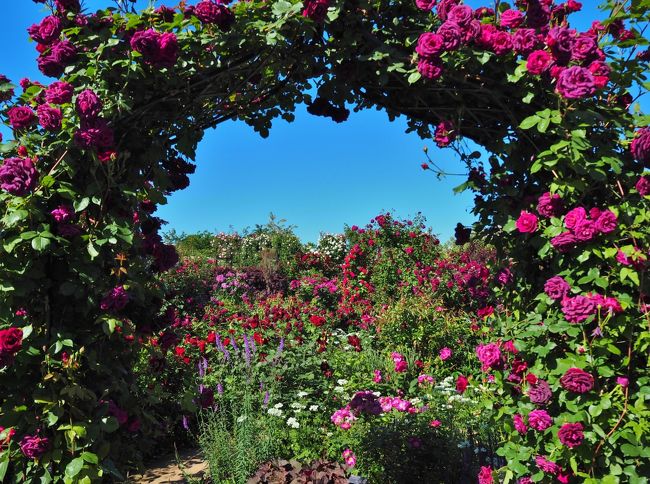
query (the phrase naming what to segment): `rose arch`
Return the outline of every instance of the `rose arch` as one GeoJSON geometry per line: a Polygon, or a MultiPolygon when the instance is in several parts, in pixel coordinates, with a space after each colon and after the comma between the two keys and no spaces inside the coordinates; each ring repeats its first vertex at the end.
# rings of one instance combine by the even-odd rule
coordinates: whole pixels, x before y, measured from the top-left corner
{"type": "Polygon", "coordinates": [[[650,148],[649,119],[632,106],[647,86],[648,41],[642,36],[650,16],[649,0],[609,0],[590,29],[580,33],[570,26],[570,15],[581,8],[577,1],[519,0],[474,9],[458,0],[283,0],[222,3],[212,0],[136,12],[126,0],[90,15],[76,0],[33,0],[50,8],[52,13],[28,30],[37,50],[39,70],[54,80],[48,85],[24,81],[19,89],[2,76],[0,84],[3,117],[13,130],[14,139],[2,142],[0,285],[0,480],[30,482],[110,480],[128,465],[134,445],[110,409],[113,401],[137,413],[132,369],[134,353],[125,334],[136,338],[165,324],[157,313],[160,296],[148,280],[177,263],[176,252],[157,235],[162,222],[152,214],[172,191],[186,188],[196,147],[206,130],[226,120],[242,120],[266,137],[275,117],[292,121],[295,105],[307,102],[309,112],[342,123],[352,109],[379,108],[391,119],[405,115],[410,129],[442,146],[453,145],[468,167],[466,188],[476,192],[477,233],[500,249],[503,287],[490,341],[476,349],[483,371],[494,376],[499,390],[493,403],[505,436],[500,452],[509,464],[495,472],[506,481],[530,482],[551,479],[599,482],[639,482],[648,465],[648,352],[650,341],[646,271],[650,248],[648,211],[650,148]],[[482,146],[489,155],[465,150],[462,138],[482,146]]]}

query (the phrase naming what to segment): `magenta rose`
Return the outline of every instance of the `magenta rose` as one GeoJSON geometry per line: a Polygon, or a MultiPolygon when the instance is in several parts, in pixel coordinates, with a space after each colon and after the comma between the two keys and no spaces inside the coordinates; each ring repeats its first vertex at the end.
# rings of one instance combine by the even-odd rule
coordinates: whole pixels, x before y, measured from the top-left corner
{"type": "MultiPolygon", "coordinates": [[[[235,20],[234,15],[230,9],[224,5],[211,0],[203,0],[194,7],[194,15],[202,22],[208,24],[216,24],[220,29],[225,31],[229,29],[235,20]]],[[[320,18],[320,21],[324,20],[328,5],[328,0],[307,0],[303,12],[303,16],[311,18],[316,21],[316,18],[320,18]]]]}
{"type": "Polygon", "coordinates": [[[519,414],[515,414],[513,417],[513,424],[515,428],[518,433],[523,435],[527,432],[527,428],[523,420],[523,417],[519,414]]]}
{"type": "Polygon", "coordinates": [[[38,24],[33,25],[28,28],[28,33],[33,40],[41,44],[48,44],[59,38],[62,30],[62,26],[60,18],[55,16],[47,16],[38,24]]]}
{"type": "MultiPolygon", "coordinates": [[[[537,47],[539,43],[539,39],[534,29],[520,28],[512,35],[512,42],[514,50],[518,53],[523,55],[527,55],[533,52],[537,47]]],[[[550,54],[549,56],[549,63],[550,61],[550,54]]]]}
{"type": "Polygon", "coordinates": [[[550,48],[556,61],[561,65],[565,65],[570,61],[575,40],[576,35],[576,31],[563,26],[557,26],[550,29],[546,37],[546,43],[550,48]]]}
{"type": "Polygon", "coordinates": [[[415,2],[417,7],[422,10],[427,11],[431,11],[436,4],[438,0],[416,0],[415,2]]]}
{"type": "Polygon", "coordinates": [[[570,229],[575,229],[578,224],[583,221],[587,219],[587,214],[586,210],[582,207],[578,207],[569,211],[566,215],[564,220],[564,224],[566,228],[570,229]]]}
{"type": "Polygon", "coordinates": [[[544,410],[537,409],[530,412],[528,416],[528,422],[529,426],[535,430],[539,431],[543,431],[552,426],[553,420],[551,416],[544,410]]]}
{"type": "Polygon", "coordinates": [[[68,83],[59,81],[55,81],[46,89],[45,94],[45,99],[48,103],[55,104],[63,104],[71,102],[73,95],[74,90],[72,86],[68,83]]]}
{"type": "Polygon", "coordinates": [[[569,294],[570,288],[569,284],[567,283],[565,279],[559,276],[554,276],[547,280],[544,286],[544,290],[546,294],[550,297],[555,300],[561,300],[569,294]]]}
{"type": "Polygon", "coordinates": [[[101,118],[94,119],[96,120],[82,122],[80,129],[77,130],[74,136],[75,143],[80,147],[86,149],[94,148],[103,149],[111,148],[114,144],[114,133],[105,120],[101,118]]]}
{"type": "Polygon", "coordinates": [[[60,205],[55,209],[50,212],[53,218],[58,222],[68,222],[73,218],[75,213],[73,208],[67,205],[60,205]]]}
{"type": "Polygon", "coordinates": [[[158,65],[165,67],[171,67],[176,63],[178,55],[178,42],[175,33],[162,33],[159,39],[159,52],[158,57],[155,62],[158,65]]]}
{"type": "Polygon", "coordinates": [[[566,423],[561,426],[558,432],[558,437],[561,443],[570,448],[574,448],[580,445],[584,441],[583,426],[581,423],[566,423]]]}
{"type": "Polygon", "coordinates": [[[500,22],[501,27],[509,29],[516,28],[523,24],[524,16],[522,12],[518,10],[511,9],[507,9],[501,13],[500,22]]]}
{"type": "Polygon", "coordinates": [[[586,68],[578,66],[571,66],[561,72],[557,80],[556,89],[561,96],[567,99],[578,99],[590,96],[595,92],[595,82],[593,74],[586,68]]]}
{"type": "Polygon", "coordinates": [[[434,140],[438,147],[445,147],[452,143],[456,138],[457,134],[454,127],[453,123],[450,121],[443,121],[436,126],[434,136],[434,140]]]}
{"type": "Polygon", "coordinates": [[[439,27],[436,33],[442,37],[444,50],[449,51],[457,49],[460,45],[462,37],[462,32],[460,27],[458,24],[448,21],[446,21],[439,27]]]}
{"type": "Polygon", "coordinates": [[[477,477],[478,481],[478,484],[493,484],[494,482],[492,472],[493,472],[491,467],[489,466],[482,466],[477,477]]]}
{"type": "Polygon", "coordinates": [[[612,232],[616,229],[617,225],[617,217],[613,212],[609,210],[605,210],[600,214],[595,223],[597,230],[603,233],[607,234],[612,232]]]}
{"type": "Polygon", "coordinates": [[[576,296],[572,298],[566,297],[562,302],[562,311],[567,321],[571,323],[580,323],[596,313],[596,306],[594,302],[591,298],[583,296],[576,296]]]}
{"type": "Polygon", "coordinates": [[[40,124],[45,130],[55,132],[60,130],[62,125],[62,113],[60,109],[51,106],[47,104],[43,104],[38,106],[37,111],[39,122],[40,124]]]}
{"type": "Polygon", "coordinates": [[[527,394],[531,402],[539,406],[543,406],[549,403],[552,397],[552,392],[548,383],[544,380],[538,380],[536,383],[529,386],[527,394]]]}
{"type": "Polygon", "coordinates": [[[481,33],[481,21],[474,19],[465,25],[461,27],[462,37],[462,43],[469,43],[473,41],[479,37],[481,33]]]}
{"type": "Polygon", "coordinates": [[[329,7],[329,0],[305,0],[304,4],[304,8],[302,12],[303,17],[309,18],[317,23],[323,23],[327,15],[327,11],[329,7]]]}
{"type": "Polygon", "coordinates": [[[598,233],[598,229],[596,223],[587,219],[579,221],[573,230],[575,236],[578,241],[583,242],[587,242],[593,239],[598,233]]]}
{"type": "Polygon", "coordinates": [[[562,471],[562,469],[559,465],[552,461],[549,461],[546,457],[542,456],[536,456],[535,461],[538,468],[547,474],[556,475],[562,471]]]}
{"type": "Polygon", "coordinates": [[[59,40],[51,44],[48,50],[39,56],[38,61],[38,68],[43,74],[49,77],[59,77],[64,73],[66,66],[70,65],[74,60],[76,56],[76,48],[72,43],[66,40],[61,41],[59,40]]]}
{"type": "Polygon", "coordinates": [[[560,379],[560,383],[563,388],[571,392],[583,394],[588,392],[593,388],[594,382],[593,376],[581,369],[573,367],[567,370],[564,375],[560,379]]]}
{"type": "Polygon", "coordinates": [[[574,234],[570,232],[564,232],[556,236],[551,239],[551,245],[555,248],[560,252],[564,253],[568,251],[575,246],[578,241],[574,234]]]}
{"type": "Polygon", "coordinates": [[[152,29],[148,29],[146,30],[135,32],[131,38],[130,43],[131,49],[141,54],[146,62],[152,62],[158,57],[160,49],[159,39],[161,34],[152,29]]]}
{"type": "Polygon", "coordinates": [[[50,440],[46,437],[41,437],[38,435],[26,435],[19,443],[22,452],[27,458],[34,459],[39,458],[49,450],[50,446],[50,440]]]}
{"type": "Polygon", "coordinates": [[[522,233],[533,233],[537,231],[538,227],[538,221],[537,217],[533,214],[526,211],[521,211],[520,215],[515,224],[517,229],[522,233]]]}
{"type": "Polygon", "coordinates": [[[537,210],[539,214],[547,218],[556,217],[560,215],[563,209],[563,202],[559,194],[551,194],[549,191],[539,197],[537,206],[537,210]]]}
{"type": "Polygon", "coordinates": [[[12,357],[22,348],[23,331],[19,328],[12,327],[10,328],[0,330],[0,356],[7,356],[12,357]]]}
{"type": "Polygon", "coordinates": [[[546,71],[549,67],[551,63],[551,55],[547,52],[543,50],[536,50],[529,54],[527,60],[527,69],[531,74],[535,75],[539,75],[546,71]]]}
{"type": "Polygon", "coordinates": [[[103,103],[93,90],[86,89],[77,96],[76,103],[76,111],[82,120],[94,120],[99,116],[103,107],[103,103]]]}
{"type": "Polygon", "coordinates": [[[438,79],[442,75],[443,71],[443,65],[440,59],[429,59],[423,58],[419,60],[417,66],[418,72],[424,77],[428,79],[438,79]]]}
{"type": "Polygon", "coordinates": [[[27,106],[16,106],[11,108],[7,111],[7,115],[10,123],[13,129],[18,130],[29,128],[35,124],[37,120],[37,118],[35,114],[31,108],[27,106]]]}
{"type": "Polygon", "coordinates": [[[575,39],[572,50],[572,58],[581,63],[585,63],[590,62],[598,57],[598,48],[595,37],[585,34],[579,34],[575,39]]]}
{"type": "Polygon", "coordinates": [[[447,17],[447,21],[454,23],[461,27],[466,25],[474,18],[473,11],[471,7],[467,5],[454,5],[449,11],[447,17]]]}
{"type": "Polygon", "coordinates": [[[443,22],[448,19],[448,15],[451,9],[459,3],[459,0],[440,0],[437,5],[436,10],[437,15],[443,22]]]}
{"type": "Polygon", "coordinates": [[[650,165],[650,128],[646,127],[637,131],[634,138],[631,143],[630,148],[631,153],[634,158],[646,166],[650,165]]]}
{"type": "Polygon", "coordinates": [[[5,159],[4,163],[0,166],[0,188],[16,196],[24,196],[30,192],[36,187],[38,180],[38,174],[31,158],[19,158],[15,157],[5,159]]]}
{"type": "Polygon", "coordinates": [[[478,345],[476,348],[476,354],[479,360],[482,364],[482,370],[485,371],[490,368],[495,369],[500,367],[502,363],[502,357],[501,352],[499,346],[495,343],[491,343],[484,345],[478,345]]]}
{"type": "Polygon", "coordinates": [[[420,35],[415,51],[423,58],[433,58],[439,56],[444,50],[444,38],[440,35],[435,33],[427,32],[420,35]]]}
{"type": "Polygon", "coordinates": [[[452,351],[450,348],[446,347],[445,347],[441,349],[439,353],[439,356],[442,361],[446,361],[448,359],[452,356],[452,351]]]}
{"type": "Polygon", "coordinates": [[[650,176],[645,175],[640,177],[635,185],[635,187],[640,196],[644,197],[650,194],[650,176]]]}
{"type": "Polygon", "coordinates": [[[100,309],[103,311],[113,312],[117,312],[125,308],[129,300],[129,295],[123,286],[117,286],[110,291],[102,300],[100,304],[100,309]]]}
{"type": "Polygon", "coordinates": [[[497,31],[491,38],[491,48],[494,53],[500,56],[508,53],[512,51],[513,45],[512,40],[512,36],[510,33],[503,31],[497,31]]]}

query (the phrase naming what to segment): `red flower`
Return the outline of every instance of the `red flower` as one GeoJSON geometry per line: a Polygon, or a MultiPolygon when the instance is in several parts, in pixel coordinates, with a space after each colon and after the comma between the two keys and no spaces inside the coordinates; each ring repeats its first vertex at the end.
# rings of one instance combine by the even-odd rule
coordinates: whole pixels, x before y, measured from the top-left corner
{"type": "Polygon", "coordinates": [[[464,393],[468,385],[468,380],[464,375],[460,375],[457,377],[456,384],[456,389],[460,394],[464,393]]]}
{"type": "Polygon", "coordinates": [[[321,316],[317,315],[311,315],[309,319],[312,324],[317,327],[319,327],[325,324],[326,322],[325,318],[321,316]]]}

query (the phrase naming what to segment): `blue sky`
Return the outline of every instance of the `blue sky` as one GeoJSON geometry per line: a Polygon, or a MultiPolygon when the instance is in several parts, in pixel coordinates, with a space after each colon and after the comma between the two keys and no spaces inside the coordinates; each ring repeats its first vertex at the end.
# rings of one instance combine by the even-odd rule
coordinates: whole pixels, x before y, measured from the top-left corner
{"type": "MultiPolygon", "coordinates": [[[[338,124],[324,118],[309,115],[303,107],[299,107],[293,124],[277,119],[268,139],[262,139],[243,123],[229,122],[207,132],[197,151],[197,167],[189,188],[171,195],[168,205],[160,208],[157,214],[170,223],[164,228],[187,232],[206,231],[228,231],[266,222],[270,212],[296,226],[296,232],[305,241],[316,241],[320,232],[338,232],[347,224],[363,225],[384,209],[405,217],[422,212],[435,233],[445,240],[451,236],[456,223],[471,224],[472,193],[454,195],[451,188],[463,182],[463,177],[451,177],[441,180],[419,168],[425,157],[422,150],[426,145],[439,166],[452,173],[463,169],[451,150],[442,150],[412,134],[405,134],[406,120],[389,121],[384,113],[375,111],[353,112],[347,122],[338,124]]],[[[36,68],[34,44],[29,41],[26,28],[43,17],[43,7],[28,0],[13,0],[3,7],[5,23],[0,33],[0,57],[4,60],[0,71],[16,83],[23,76],[49,83],[36,68]]],[[[593,6],[586,6],[573,24],[584,30],[599,16],[593,6]]],[[[86,0],[85,5],[91,10],[112,4],[109,0],[86,0]]],[[[466,2],[475,7],[480,3],[474,0],[466,2]]],[[[593,0],[585,0],[584,5],[592,4],[593,0]]],[[[3,128],[5,139],[9,133],[3,128]]]]}

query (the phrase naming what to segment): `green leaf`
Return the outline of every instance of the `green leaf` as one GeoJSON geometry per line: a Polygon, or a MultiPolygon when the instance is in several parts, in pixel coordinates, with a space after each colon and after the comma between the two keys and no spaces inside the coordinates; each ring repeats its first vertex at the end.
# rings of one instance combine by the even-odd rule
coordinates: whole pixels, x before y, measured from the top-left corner
{"type": "Polygon", "coordinates": [[[535,114],[524,119],[519,126],[522,129],[526,130],[531,128],[539,123],[541,119],[537,114],[535,114]]]}
{"type": "Polygon", "coordinates": [[[47,248],[50,244],[51,243],[50,239],[43,237],[39,235],[33,239],[32,240],[31,244],[33,249],[39,252],[41,252],[47,248]]]}
{"type": "Polygon", "coordinates": [[[414,72],[410,74],[408,78],[408,82],[409,84],[413,84],[419,80],[421,79],[421,74],[418,72],[414,72]]]}
{"type": "Polygon", "coordinates": [[[48,175],[45,175],[41,180],[41,185],[46,188],[49,188],[53,186],[55,182],[55,180],[52,176],[48,175]]]}
{"type": "Polygon", "coordinates": [[[90,202],[90,198],[89,197],[85,197],[79,201],[78,201],[73,204],[75,212],[80,212],[87,208],[90,202]]]}
{"type": "Polygon", "coordinates": [[[537,128],[540,133],[545,133],[547,130],[550,124],[550,119],[548,118],[543,118],[545,119],[541,119],[537,125],[537,128]]]}
{"type": "Polygon", "coordinates": [[[80,457],[78,457],[69,462],[65,470],[65,475],[71,477],[75,477],[82,469],[84,464],[84,460],[80,457]]]}
{"type": "Polygon", "coordinates": [[[0,482],[4,482],[4,480],[9,464],[9,459],[8,461],[9,454],[8,452],[4,452],[0,457],[0,482]]]}
{"type": "Polygon", "coordinates": [[[89,242],[87,248],[88,252],[92,259],[96,258],[98,255],[99,257],[99,253],[95,247],[92,242],[89,242]]]}
{"type": "Polygon", "coordinates": [[[97,465],[98,463],[98,458],[96,454],[89,452],[83,452],[81,455],[82,459],[87,462],[93,464],[97,465]]]}

